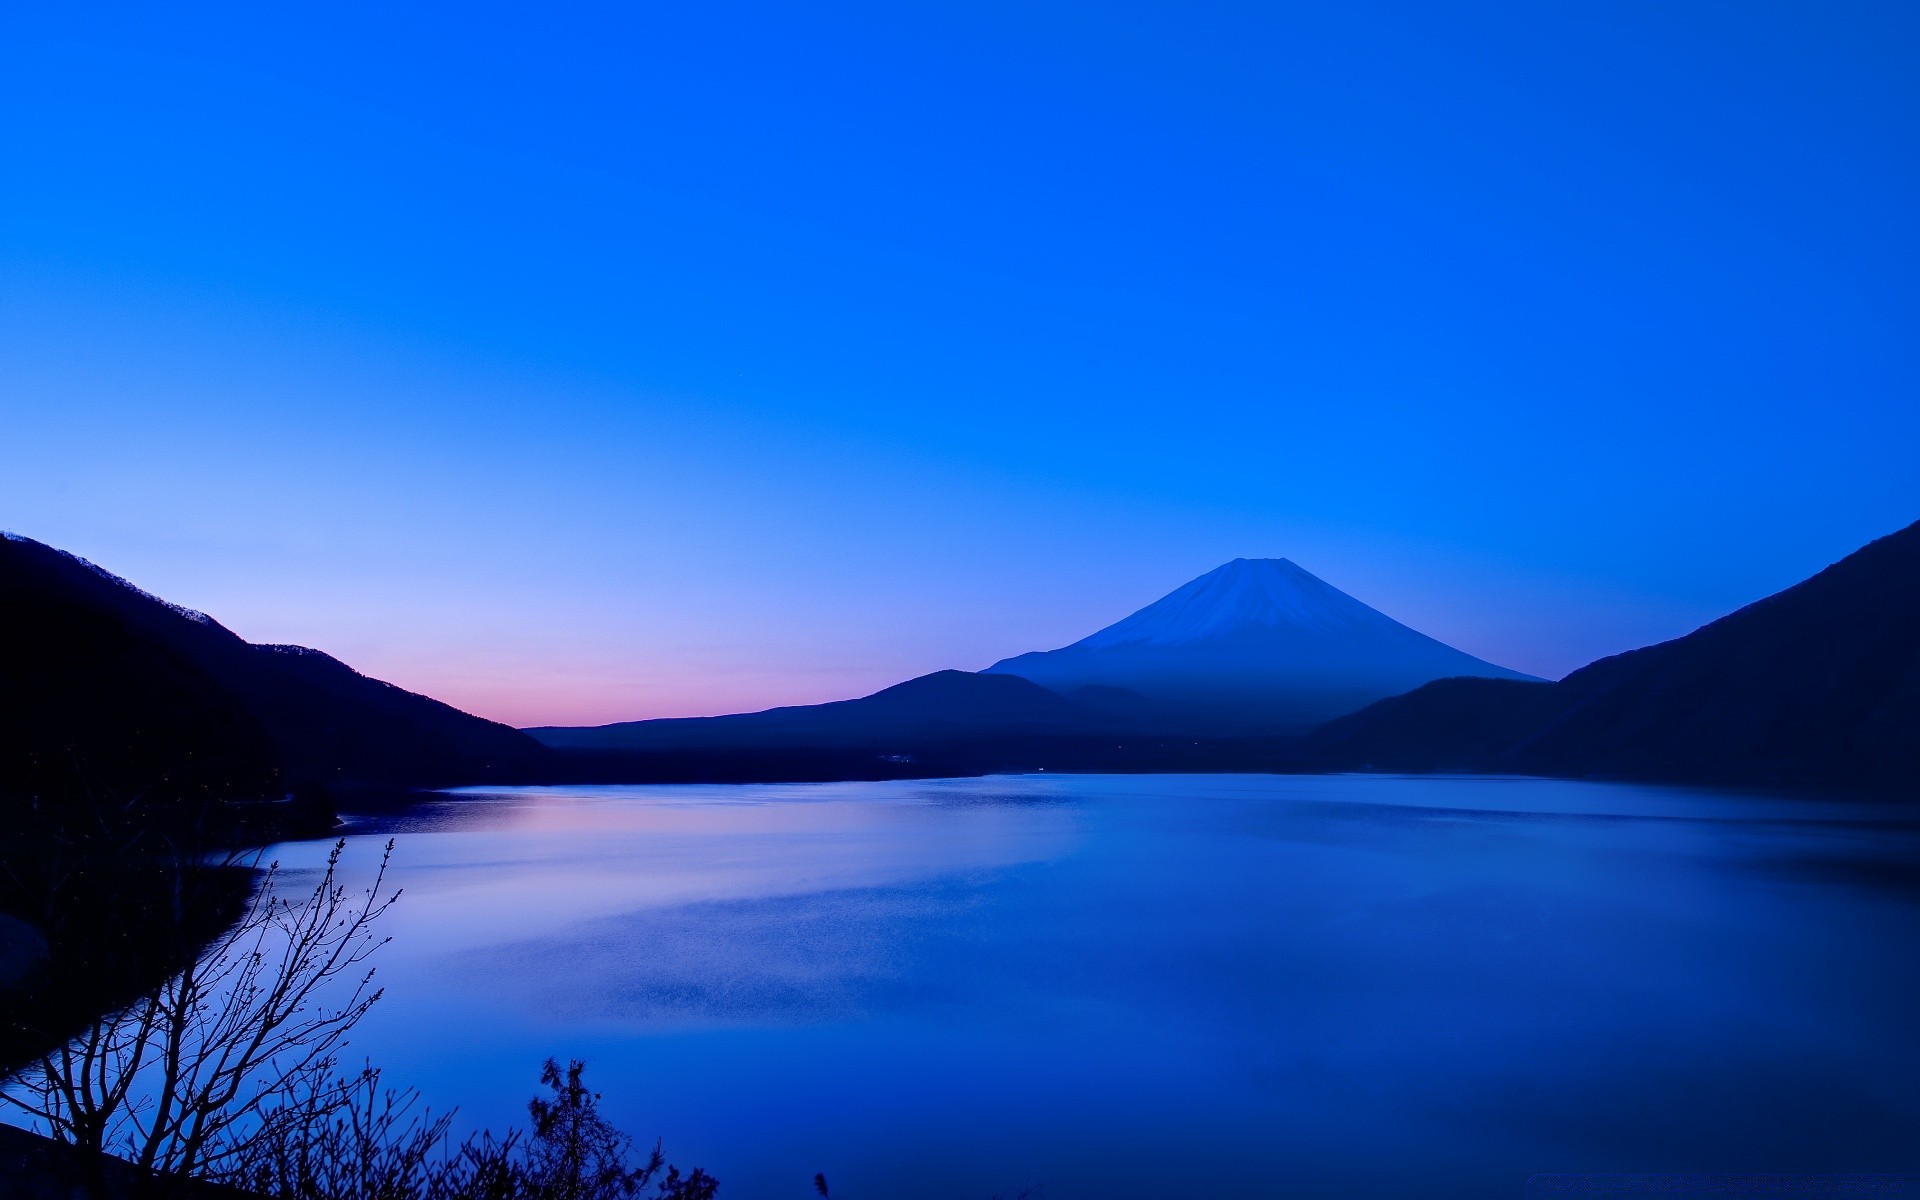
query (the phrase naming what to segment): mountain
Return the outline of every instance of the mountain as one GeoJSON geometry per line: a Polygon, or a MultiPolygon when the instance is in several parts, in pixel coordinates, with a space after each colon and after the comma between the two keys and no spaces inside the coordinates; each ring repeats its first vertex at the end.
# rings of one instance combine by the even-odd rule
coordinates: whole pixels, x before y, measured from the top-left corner
{"type": "Polygon", "coordinates": [[[278,791],[299,785],[341,783],[415,784],[464,783],[538,775],[546,753],[525,734],[363,675],[324,653],[300,647],[250,644],[205,615],[164,602],[84,560],[15,534],[0,537],[0,765],[12,785],[45,782],[49,773],[84,771],[118,787],[141,788],[163,783],[217,793],[278,791]]]}
{"type": "Polygon", "coordinates": [[[852,748],[905,752],[956,740],[1036,734],[1082,733],[1114,724],[1103,704],[1085,705],[1017,677],[981,675],[947,669],[903,682],[862,698],[715,717],[654,719],[592,727],[542,727],[525,731],[546,745],[566,749],[699,750],[734,748],[852,748]]]}
{"type": "Polygon", "coordinates": [[[552,749],[555,778],[573,782],[780,782],[952,777],[1031,772],[1146,772],[1298,769],[1297,739],[1229,744],[1166,731],[1167,715],[1160,706],[1124,689],[1090,686],[1065,697],[1019,677],[946,670],[922,676],[858,699],[716,717],[660,719],[591,727],[545,727],[527,731],[552,749]]]}
{"type": "Polygon", "coordinates": [[[1674,640],[1597,661],[1552,685],[1446,679],[1333,722],[1311,735],[1314,753],[1332,765],[1401,770],[1450,769],[1735,784],[1806,784],[1913,789],[1920,776],[1920,522],[1872,543],[1810,578],[1674,640]]]}
{"type": "Polygon", "coordinates": [[[606,773],[660,771],[720,777],[742,771],[757,777],[786,769],[821,778],[835,770],[871,771],[874,760],[970,769],[1028,769],[1069,760],[1084,769],[1204,769],[1210,764],[1273,764],[1277,748],[1244,740],[1298,732],[1330,717],[1440,677],[1458,675],[1527,678],[1459,652],[1393,621],[1285,560],[1241,560],[1209,573],[1126,619],[1062,650],[1008,659],[978,674],[948,670],[917,678],[859,699],[716,717],[650,720],[586,728],[546,727],[526,731],[547,746],[572,753],[627,754],[588,768],[579,757],[569,759],[576,769],[606,773]],[[705,757],[722,753],[758,755],[750,765],[705,757]]]}
{"type": "Polygon", "coordinates": [[[1064,694],[1088,687],[1121,688],[1164,706],[1195,732],[1228,733],[1301,731],[1339,715],[1440,678],[1466,676],[1526,681],[1529,677],[1466,654],[1399,623],[1328,584],[1287,559],[1237,559],[1194,580],[1132,615],[1062,649],[1024,654],[995,663],[985,673],[1015,675],[1064,694]]]}

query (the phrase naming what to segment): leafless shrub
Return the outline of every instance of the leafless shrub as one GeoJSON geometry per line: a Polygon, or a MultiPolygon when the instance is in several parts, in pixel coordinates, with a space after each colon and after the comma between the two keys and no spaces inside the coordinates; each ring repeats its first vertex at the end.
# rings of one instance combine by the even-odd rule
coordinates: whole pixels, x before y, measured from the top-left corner
{"type": "MultiPolygon", "coordinates": [[[[388,841],[371,884],[355,892],[338,878],[344,838],[334,846],[312,892],[284,897],[279,863],[271,864],[237,922],[176,974],[44,1055],[0,1090],[0,1099],[81,1152],[96,1174],[109,1154],[163,1177],[196,1177],[287,1200],[636,1200],[714,1200],[718,1183],[701,1169],[684,1176],[655,1146],[645,1162],[631,1166],[633,1142],[604,1119],[580,1061],[546,1063],[541,1078],[549,1092],[529,1102],[532,1131],[452,1139],[453,1113],[434,1115],[411,1089],[386,1089],[373,1066],[343,1076],[336,1061],[347,1034],[381,997],[367,960],[386,940],[372,928],[400,896],[386,884],[394,843],[388,841]]],[[[205,857],[174,851],[175,915],[194,909],[205,857]]]]}
{"type": "Polygon", "coordinates": [[[332,849],[324,874],[311,893],[291,899],[281,895],[279,864],[271,865],[239,921],[185,968],[125,1008],[99,1021],[19,1074],[0,1099],[25,1112],[57,1138],[92,1154],[113,1153],[150,1170],[172,1175],[217,1175],[256,1138],[272,1135],[276,1114],[288,1113],[290,1097],[304,1094],[307,1112],[346,1104],[351,1094],[333,1080],[336,1051],[348,1031],[380,997],[366,960],[383,941],[371,928],[399,897],[385,888],[391,840],[372,884],[355,895],[337,877],[344,839],[332,849]]]}
{"type": "Polygon", "coordinates": [[[455,1145],[450,1134],[454,1113],[433,1114],[412,1089],[382,1088],[380,1072],[368,1065],[355,1079],[316,1084],[287,1097],[264,1121],[262,1130],[215,1177],[218,1181],[285,1200],[518,1200],[524,1193],[516,1130],[502,1139],[480,1132],[455,1145]]]}
{"type": "Polygon", "coordinates": [[[378,1071],[368,1067],[355,1079],[315,1088],[291,1097],[266,1134],[251,1141],[244,1156],[216,1178],[223,1182],[286,1200],[630,1200],[650,1193],[660,1200],[714,1200],[718,1182],[698,1168],[687,1176],[666,1162],[657,1143],[644,1164],[631,1165],[632,1140],[607,1123],[596,1107],[600,1096],[582,1083],[585,1064],[573,1059],[564,1071],[549,1059],[541,1077],[550,1094],[531,1100],[532,1132],[510,1131],[504,1138],[483,1132],[455,1144],[450,1135],[453,1114],[433,1115],[411,1090],[381,1089],[378,1071]]]}

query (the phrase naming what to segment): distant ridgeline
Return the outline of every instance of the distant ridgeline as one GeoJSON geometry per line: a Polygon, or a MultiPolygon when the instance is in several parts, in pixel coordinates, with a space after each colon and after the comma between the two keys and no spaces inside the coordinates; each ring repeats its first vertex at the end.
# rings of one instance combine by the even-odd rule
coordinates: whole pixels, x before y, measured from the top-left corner
{"type": "Polygon", "coordinates": [[[1310,737],[1309,757],[1327,766],[1421,772],[1443,770],[1742,784],[1809,784],[1896,790],[1920,798],[1920,522],[1863,548],[1800,584],[1747,606],[1682,638],[1597,661],[1551,685],[1448,678],[1325,725],[1310,737]]]}
{"type": "Polygon", "coordinates": [[[315,650],[249,644],[204,615],[173,606],[74,556],[10,534],[0,538],[0,1073],[61,1042],[94,1014],[124,1003],[190,960],[200,945],[236,916],[252,882],[246,872],[208,864],[207,850],[331,828],[338,786],[456,783],[543,774],[547,753],[523,734],[363,676],[315,650]]]}
{"type": "Polygon", "coordinates": [[[854,700],[734,715],[527,731],[566,755],[580,775],[608,779],[837,779],[1016,771],[1393,770],[1498,772],[1709,783],[1911,788],[1920,764],[1920,524],[1874,543],[1812,579],[1676,641],[1598,662],[1555,684],[1536,680],[1447,647],[1347,596],[1287,560],[1235,560],[1079,643],[1001,661],[980,674],[942,671],[854,700]]]}
{"type": "Polygon", "coordinates": [[[168,939],[145,931],[173,893],[156,854],[207,834],[261,839],[300,822],[331,819],[325,793],[343,785],[438,786],[492,782],[778,781],[902,778],[1018,771],[1475,771],[1701,783],[1866,788],[1920,797],[1920,523],[1873,543],[1816,576],[1677,640],[1600,661],[1551,684],[1473,658],[1404,627],[1283,560],[1236,560],[1080,643],[1006,660],[979,674],[944,670],[853,700],[721,717],[517,731],[356,673],[318,650],[249,644],[207,617],[169,604],[84,561],[25,538],[0,537],[0,1066],[59,1041],[79,1015],[99,1011],[170,969],[245,896],[245,878],[230,879],[168,939]],[[321,796],[318,804],[271,804],[287,792],[321,796]]]}
{"type": "Polygon", "coordinates": [[[250,885],[246,872],[212,869],[190,889],[181,882],[208,849],[329,830],[341,786],[395,787],[550,778],[552,755],[524,734],[359,674],[325,654],[303,648],[250,645],[205,615],[167,603],[84,561],[32,540],[0,536],[0,1072],[74,1033],[78,1021],[125,1001],[181,965],[238,911],[250,885]]]}
{"type": "Polygon", "coordinates": [[[546,773],[544,750],[520,732],[360,674],[326,654],[300,647],[251,645],[203,614],[168,604],[88,562],[29,539],[8,535],[0,539],[0,789],[16,793],[71,786],[77,774],[89,786],[122,793],[156,789],[237,799],[278,794],[304,785],[431,785],[532,778],[546,773]]]}
{"type": "Polygon", "coordinates": [[[1336,716],[1436,679],[1465,674],[1517,681],[1532,678],[1485,662],[1418,633],[1330,586],[1288,560],[1238,560],[1213,570],[1120,622],[1062,649],[1009,658],[978,674],[948,670],[917,678],[859,699],[725,716],[629,722],[590,728],[546,727],[528,731],[540,740],[618,774],[621,754],[645,755],[653,770],[672,777],[825,778],[1020,770],[1144,770],[1299,769],[1305,765],[1293,736],[1336,716]]]}
{"type": "Polygon", "coordinates": [[[1876,542],[1809,580],[1678,640],[1600,661],[1555,684],[1535,680],[1445,646],[1346,595],[1286,560],[1235,560],[1079,643],[1003,660],[982,672],[940,671],[858,699],[725,716],[516,731],[361,675],[319,651],[248,644],[207,617],[168,604],[81,560],[22,537],[0,540],[0,783],[11,792],[79,764],[96,782],[222,795],[273,794],[306,784],[445,785],[492,782],[862,779],[1034,770],[1462,770],[1705,782],[1911,787],[1920,749],[1920,524],[1876,542]]]}

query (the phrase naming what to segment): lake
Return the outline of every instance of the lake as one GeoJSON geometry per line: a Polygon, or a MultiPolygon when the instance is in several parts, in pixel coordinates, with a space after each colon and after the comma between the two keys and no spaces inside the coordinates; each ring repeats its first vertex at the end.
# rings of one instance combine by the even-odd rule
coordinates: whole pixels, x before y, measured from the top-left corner
{"type": "MultiPolygon", "coordinates": [[[[387,992],[351,1046],[471,1125],[521,1123],[543,1058],[581,1056],[615,1123],[684,1166],[706,1166],[733,1200],[810,1196],[813,1173],[825,1172],[835,1197],[981,1200],[1040,1184],[1047,1200],[1131,1196],[1520,1197],[1529,1173],[1582,1171],[1920,1171],[1920,833],[1910,809],[1661,787],[1473,777],[1038,776],[829,785],[570,787],[458,790],[400,815],[353,818],[348,865],[364,871],[395,836],[394,874],[405,890],[377,960],[387,992]]],[[[324,860],[325,843],[286,843],[271,852],[299,873],[324,860]]]]}

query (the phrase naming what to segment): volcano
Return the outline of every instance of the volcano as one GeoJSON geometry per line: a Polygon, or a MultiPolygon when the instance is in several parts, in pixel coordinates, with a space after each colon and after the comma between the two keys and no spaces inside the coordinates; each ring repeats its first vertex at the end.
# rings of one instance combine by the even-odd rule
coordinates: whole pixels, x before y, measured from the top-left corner
{"type": "Polygon", "coordinates": [[[1062,649],[1024,654],[995,663],[984,673],[1016,675],[1069,697],[1088,689],[1125,689],[1198,729],[1219,733],[1299,731],[1437,679],[1464,676],[1516,680],[1533,678],[1475,657],[1416,631],[1330,585],[1288,559],[1236,559],[1196,579],[1120,621],[1062,649]]]}

